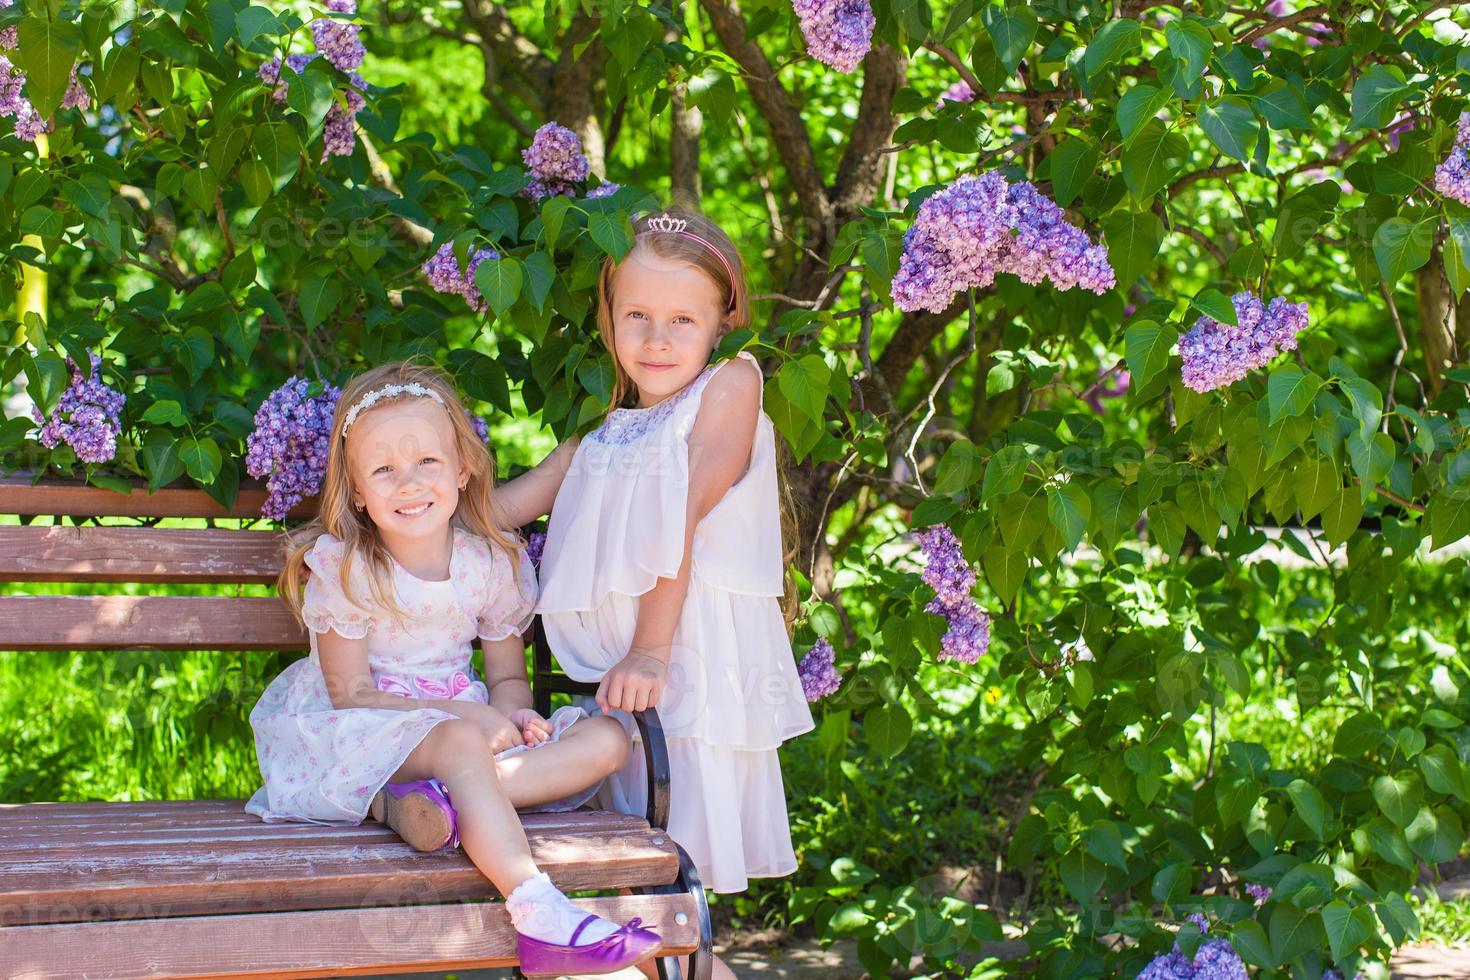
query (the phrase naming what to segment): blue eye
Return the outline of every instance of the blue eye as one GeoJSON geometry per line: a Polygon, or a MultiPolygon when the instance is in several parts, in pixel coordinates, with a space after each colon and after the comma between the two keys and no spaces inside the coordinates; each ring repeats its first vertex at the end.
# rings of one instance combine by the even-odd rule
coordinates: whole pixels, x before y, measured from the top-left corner
{"type": "Polygon", "coordinates": [[[374,471],[374,475],[385,471],[391,469],[391,466],[383,465],[378,468],[374,471]]]}

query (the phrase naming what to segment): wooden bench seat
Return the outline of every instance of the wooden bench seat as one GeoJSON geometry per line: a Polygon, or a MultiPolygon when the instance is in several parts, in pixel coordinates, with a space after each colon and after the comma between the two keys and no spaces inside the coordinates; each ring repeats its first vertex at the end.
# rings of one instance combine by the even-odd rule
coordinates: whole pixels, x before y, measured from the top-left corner
{"type": "MultiPolygon", "coordinates": [[[[515,939],[498,893],[461,851],[420,854],[375,821],[352,827],[262,822],[233,800],[0,804],[0,975],[27,978],[308,977],[515,965],[515,939]]],[[[307,637],[281,601],[261,595],[121,595],[96,586],[116,583],[273,584],[279,567],[280,534],[268,529],[24,524],[0,527],[0,581],[92,583],[94,595],[0,595],[0,650],[306,650],[307,637]]],[[[650,775],[648,813],[638,816],[591,810],[523,817],[535,861],[566,891],[638,891],[582,899],[589,909],[622,922],[637,915],[666,940],[659,975],[680,976],[677,955],[694,953],[692,976],[708,977],[711,939],[708,910],[692,864],[666,833],[669,793],[667,759],[656,711],[637,716],[650,775]]],[[[260,491],[247,487],[230,516],[197,490],[169,489],[153,495],[0,477],[0,514],[141,517],[253,517],[260,491]]],[[[555,672],[543,641],[535,644],[534,691],[538,707],[546,713],[553,692],[585,693],[590,689],[555,672]]]]}

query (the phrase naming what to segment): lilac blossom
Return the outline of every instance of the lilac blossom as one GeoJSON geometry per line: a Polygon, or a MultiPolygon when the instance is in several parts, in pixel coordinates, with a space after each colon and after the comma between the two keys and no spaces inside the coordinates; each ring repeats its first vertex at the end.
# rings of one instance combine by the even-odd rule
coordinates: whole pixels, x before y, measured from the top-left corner
{"type": "Polygon", "coordinates": [[[926,606],[925,611],[945,617],[949,629],[942,638],[937,658],[972,665],[987,653],[990,642],[990,618],[974,601],[971,592],[977,578],[951,529],[942,523],[918,534],[919,545],[925,560],[923,580],[937,594],[926,606]]]}
{"type": "Polygon", "coordinates": [[[1435,168],[1435,189],[1443,195],[1465,204],[1470,204],[1470,160],[1467,156],[1467,148],[1470,144],[1470,112],[1462,112],[1459,118],[1455,140],[1448,157],[1435,168]]]}
{"type": "Polygon", "coordinates": [[[341,390],[328,383],[320,395],[309,396],[310,381],[296,376],[267,396],[255,415],[255,428],[247,438],[246,470],[250,475],[258,478],[268,475],[266,500],[262,508],[263,517],[282,521],[291,508],[304,498],[319,492],[329,456],[333,416],[341,390]]]}
{"type": "Polygon", "coordinates": [[[488,442],[489,438],[489,428],[488,424],[484,418],[476,414],[467,412],[467,416],[471,425],[475,432],[482,442],[488,442]]]}
{"type": "MultiPolygon", "coordinates": [[[[343,101],[333,100],[323,124],[323,143],[322,164],[331,156],[350,156],[355,148],[355,115],[365,107],[366,102],[361,93],[367,90],[368,84],[362,75],[354,71],[349,74],[349,86],[343,90],[343,101]]],[[[261,64],[256,73],[268,84],[273,84],[272,97],[277,103],[285,103],[287,96],[287,84],[280,80],[281,59],[277,58],[261,64]]],[[[285,65],[297,74],[301,74],[316,55],[292,54],[285,59],[285,65]]]]}
{"type": "Polygon", "coordinates": [[[1237,315],[1238,327],[1223,324],[1202,315],[1178,343],[1183,361],[1182,378],[1185,385],[1196,392],[1206,392],[1229,385],[1268,363],[1281,351],[1296,349],[1297,335],[1308,326],[1308,305],[1304,302],[1292,303],[1281,297],[1273,298],[1267,306],[1253,292],[1245,291],[1231,297],[1237,315]]]}
{"type": "Polygon", "coordinates": [[[1049,278],[1061,291],[1080,286],[1102,295],[1117,284],[1105,246],[1092,244],[1084,231],[1066,222],[1064,212],[1026,180],[1011,185],[998,171],[963,177],[925,200],[905,237],[899,268],[891,290],[899,310],[943,312],[958,292],[990,285],[998,272],[1009,272],[1030,285],[1049,278]]]}
{"type": "Polygon", "coordinates": [[[527,537],[526,552],[529,559],[535,567],[539,569],[547,536],[545,532],[531,532],[527,537]]]}
{"type": "MultiPolygon", "coordinates": [[[[49,128],[48,122],[40,116],[24,92],[26,74],[6,56],[0,54],[0,117],[12,118],[15,135],[21,139],[33,142],[49,128]]],[[[79,79],[77,66],[72,64],[68,84],[60,105],[64,109],[85,107],[91,98],[79,79]]],[[[18,46],[18,29],[15,24],[0,30],[0,49],[13,50],[18,46]]],[[[0,0],[0,10],[12,6],[14,0],[0,0]]]]}
{"type": "Polygon", "coordinates": [[[1273,889],[1269,886],[1252,883],[1248,883],[1245,887],[1245,891],[1253,900],[1257,906],[1264,904],[1272,896],[1273,889]]]}
{"type": "Polygon", "coordinates": [[[533,136],[531,145],[522,151],[523,162],[530,169],[532,178],[524,192],[527,197],[537,201],[550,196],[574,193],[574,184],[586,179],[589,168],[588,160],[582,152],[580,139],[574,131],[550,121],[540,127],[533,136]]]}
{"type": "Polygon", "coordinates": [[[1106,411],[1103,401],[1125,396],[1129,390],[1132,376],[1128,370],[1122,369],[1117,371],[1104,373],[1098,380],[1083,393],[1082,399],[1096,414],[1103,415],[1106,411]]]}
{"type": "Polygon", "coordinates": [[[475,283],[474,275],[479,265],[487,259],[499,259],[498,251],[487,248],[477,248],[471,253],[467,271],[461,271],[451,242],[444,242],[434,256],[424,262],[421,268],[432,286],[437,292],[462,296],[476,312],[483,312],[488,305],[475,283]]]}
{"type": "Polygon", "coordinates": [[[952,84],[940,95],[936,107],[942,107],[945,102],[970,103],[976,99],[977,95],[965,81],[961,80],[952,84]]]}
{"type": "Polygon", "coordinates": [[[623,185],[611,182],[604,182],[586,193],[586,199],[597,199],[606,198],[611,196],[621,189],[623,185]]]}
{"type": "MultiPolygon", "coordinates": [[[[360,37],[361,25],[331,18],[316,18],[311,25],[313,37],[317,50],[327,61],[343,72],[352,72],[361,65],[366,51],[360,37]]],[[[327,0],[327,9],[334,13],[356,15],[356,0],[327,0]]]]}
{"type": "Polygon", "coordinates": [[[869,0],[791,0],[809,52],[815,59],[840,72],[850,73],[858,66],[869,51],[876,21],[869,0]]]}
{"type": "Polygon", "coordinates": [[[835,652],[829,641],[820,637],[798,664],[798,673],[801,680],[804,696],[808,702],[815,702],[836,692],[841,684],[842,678],[834,666],[835,652]]]}
{"type": "MultiPolygon", "coordinates": [[[[1192,959],[1184,954],[1176,942],[1171,951],[1157,956],[1138,976],[1138,980],[1248,980],[1248,974],[1242,961],[1229,942],[1223,938],[1206,939],[1200,946],[1192,959]]],[[[1208,934],[1209,926],[1203,916],[1196,913],[1187,918],[1198,925],[1202,934],[1208,934]]]]}
{"type": "Polygon", "coordinates": [[[71,382],[48,418],[42,415],[38,407],[32,407],[32,416],[40,426],[39,441],[48,449],[63,441],[71,447],[80,461],[94,464],[107,462],[116,455],[117,440],[121,433],[120,414],[126,398],[122,393],[103,384],[100,374],[101,355],[90,351],[90,377],[84,378],[78,366],[68,356],[67,363],[71,370],[71,382]]]}
{"type": "MultiPolygon", "coordinates": [[[[0,30],[0,49],[13,50],[18,46],[18,25],[12,25],[0,30]]],[[[8,8],[13,5],[14,0],[0,0],[0,9],[8,8]]]]}

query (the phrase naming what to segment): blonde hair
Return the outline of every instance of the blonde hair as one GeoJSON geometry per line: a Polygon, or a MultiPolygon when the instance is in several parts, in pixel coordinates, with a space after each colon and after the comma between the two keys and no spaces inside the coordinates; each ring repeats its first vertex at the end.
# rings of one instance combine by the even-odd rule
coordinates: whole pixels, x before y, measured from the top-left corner
{"type": "MultiPolygon", "coordinates": [[[[634,222],[635,242],[625,259],[644,249],[661,258],[686,263],[704,274],[712,283],[725,304],[719,336],[748,326],[751,317],[749,285],[740,252],[727,234],[710,219],[678,207],[670,207],[641,217],[634,222]],[[684,229],[702,239],[703,243],[678,232],[650,229],[650,219],[664,215],[685,221],[684,229]]],[[[795,510],[784,469],[790,454],[781,453],[781,439],[777,440],[778,499],[784,563],[782,609],[789,633],[799,607],[799,596],[795,578],[796,530],[795,510]]],[[[604,260],[598,282],[597,323],[599,335],[611,358],[614,376],[609,411],[622,406],[624,402],[637,396],[636,387],[617,360],[614,318],[612,312],[616,264],[610,256],[604,260]]]]}
{"type": "MultiPolygon", "coordinates": [[[[436,368],[407,361],[384,364],[361,373],[344,385],[335,410],[317,514],[309,523],[287,533],[284,545],[285,557],[277,588],[298,620],[304,624],[301,613],[307,569],[304,558],[323,534],[330,534],[345,545],[339,584],[350,602],[369,610],[349,585],[355,562],[366,562],[372,601],[398,617],[416,618],[397,606],[392,585],[392,558],[369,514],[352,506],[353,485],[343,432],[346,415],[364,395],[387,384],[419,384],[440,395],[454,430],[457,455],[470,474],[449,523],[484,538],[492,549],[501,550],[515,567],[525,543],[516,532],[507,528],[493,495],[495,467],[490,451],[475,431],[463,402],[448,379],[436,368]]],[[[374,413],[418,396],[399,393],[381,398],[361,413],[374,413]]]]}

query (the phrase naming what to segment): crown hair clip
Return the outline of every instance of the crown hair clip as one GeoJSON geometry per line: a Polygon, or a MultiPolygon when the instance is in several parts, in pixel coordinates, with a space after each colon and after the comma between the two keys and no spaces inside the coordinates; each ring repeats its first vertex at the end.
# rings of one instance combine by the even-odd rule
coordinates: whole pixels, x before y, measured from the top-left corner
{"type": "Polygon", "coordinates": [[[665,233],[683,233],[687,227],[687,220],[664,213],[646,221],[646,230],[665,233]]]}

